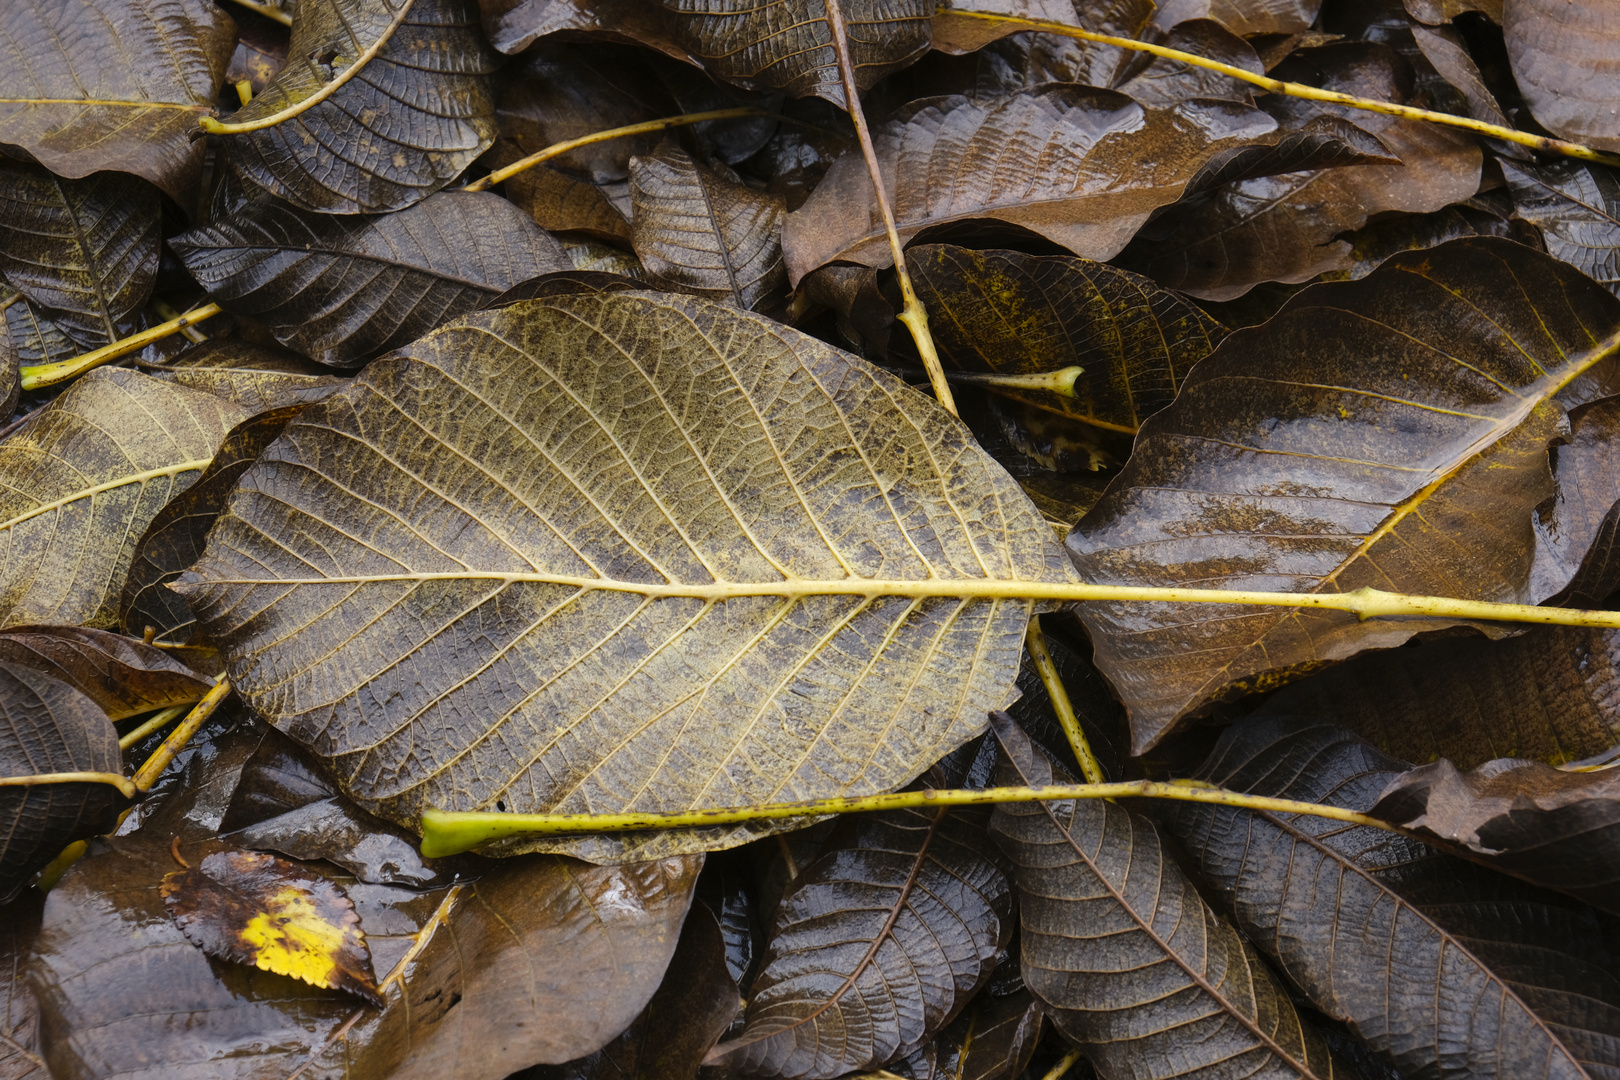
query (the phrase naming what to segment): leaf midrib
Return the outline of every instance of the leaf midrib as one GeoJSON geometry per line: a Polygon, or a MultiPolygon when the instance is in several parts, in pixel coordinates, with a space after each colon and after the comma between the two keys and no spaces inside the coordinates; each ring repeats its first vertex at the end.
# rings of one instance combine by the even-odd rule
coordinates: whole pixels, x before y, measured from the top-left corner
{"type": "Polygon", "coordinates": [[[159,468],[121,476],[109,481],[82,489],[31,509],[0,523],[0,533],[38,516],[54,511],[72,503],[122,487],[137,484],[143,484],[149,480],[176,475],[184,472],[205,470],[211,462],[211,457],[190,460],[159,468]]]}

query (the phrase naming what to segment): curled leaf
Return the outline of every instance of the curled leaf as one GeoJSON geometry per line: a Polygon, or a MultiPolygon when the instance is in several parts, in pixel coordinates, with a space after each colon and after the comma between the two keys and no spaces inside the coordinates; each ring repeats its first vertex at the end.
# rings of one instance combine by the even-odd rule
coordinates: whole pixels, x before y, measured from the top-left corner
{"type": "Polygon", "coordinates": [[[42,672],[73,687],[99,705],[111,721],[201,699],[212,684],[159,649],[122,635],[86,627],[24,625],[0,632],[0,661],[42,672]]]}

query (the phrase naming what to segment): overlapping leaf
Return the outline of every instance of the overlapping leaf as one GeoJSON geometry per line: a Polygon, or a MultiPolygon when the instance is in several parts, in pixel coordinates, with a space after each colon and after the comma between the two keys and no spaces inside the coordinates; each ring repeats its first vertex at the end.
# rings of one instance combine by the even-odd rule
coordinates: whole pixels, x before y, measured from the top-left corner
{"type": "Polygon", "coordinates": [[[1615,59],[1620,53],[1620,30],[1612,3],[1570,4],[1555,0],[1517,0],[1503,4],[1502,25],[1514,77],[1536,121],[1558,136],[1609,150],[1620,150],[1620,66],[1615,59]]]}
{"type": "Polygon", "coordinates": [[[783,199],[751,189],[734,176],[700,164],[679,147],[667,143],[654,155],[630,160],[630,193],[634,209],[630,237],[651,284],[751,309],[781,306],[786,301],[787,273],[782,257],[781,230],[785,209],[783,199]]]}
{"type": "Polygon", "coordinates": [[[115,633],[78,626],[17,626],[0,633],[0,662],[33,669],[75,688],[96,703],[112,721],[200,699],[212,684],[161,650],[115,633]]]}
{"type": "MultiPolygon", "coordinates": [[[[325,100],[271,127],[224,137],[230,167],[295,206],[324,213],[357,214],[397,210],[414,204],[451,182],[495,140],[495,106],[491,79],[495,58],[480,34],[474,0],[414,0],[402,23],[364,68],[325,100]]],[[[289,63],[270,86],[229,119],[244,123],[265,118],[315,95],[388,30],[405,0],[306,0],[295,7],[289,63]]]]}
{"type": "Polygon", "coordinates": [[[1536,517],[1537,537],[1534,573],[1541,581],[1538,592],[1550,593],[1553,602],[1570,606],[1593,607],[1602,605],[1620,584],[1620,449],[1620,397],[1607,397],[1580,406],[1571,412],[1569,441],[1557,448],[1554,465],[1557,491],[1552,505],[1538,508],[1536,517]]]}
{"type": "Polygon", "coordinates": [[[751,985],[744,1031],[712,1051],[708,1063],[755,1075],[824,1078],[881,1065],[915,1052],[951,1020],[982,985],[1011,929],[1011,890],[985,831],[986,813],[906,811],[859,816],[829,839],[815,862],[801,872],[778,908],[764,966],[751,985]]]}
{"type": "MultiPolygon", "coordinates": [[[[115,730],[97,705],[71,686],[33,670],[0,661],[0,776],[21,776],[65,772],[122,773],[122,763],[115,730]]],[[[98,834],[112,827],[126,802],[118,789],[105,783],[87,782],[0,788],[0,819],[8,824],[0,842],[0,903],[8,903],[70,842],[98,834]]]]}
{"type": "MultiPolygon", "coordinates": [[[[19,364],[37,365],[70,359],[81,351],[79,346],[41,309],[7,287],[0,285],[0,300],[6,301],[4,312],[9,348],[19,364]]],[[[14,409],[16,401],[9,390],[6,395],[14,409]]]]}
{"type": "Polygon", "coordinates": [[[235,40],[234,25],[223,9],[208,0],[21,0],[6,7],[6,33],[0,41],[0,143],[19,148],[59,176],[81,179],[101,170],[125,171],[146,178],[186,207],[202,164],[205,146],[190,140],[200,117],[210,112],[235,40]]]}
{"type": "Polygon", "coordinates": [[[937,1040],[938,1077],[942,1080],[997,1080],[1021,1076],[1033,1057],[1042,1029],[1043,1014],[1039,1005],[1026,989],[1006,996],[981,995],[937,1040]]]}
{"type": "Polygon", "coordinates": [[[58,178],[39,166],[0,158],[0,274],[32,301],[47,308],[54,321],[88,349],[120,337],[119,324],[145,303],[153,288],[159,261],[160,200],[156,188],[124,175],[104,171],[76,181],[58,178]]]}
{"type": "Polygon", "coordinates": [[[128,370],[107,368],[93,371],[23,423],[0,447],[0,626],[53,623],[111,628],[118,619],[118,598],[140,534],[168,501],[198,478],[229,428],[247,416],[242,408],[211,395],[167,384],[128,370]]]}
{"type": "MultiPolygon", "coordinates": [[[[1576,906],[1434,854],[1410,839],[1316,817],[1275,815],[1201,804],[1179,804],[1168,814],[1174,830],[1235,912],[1240,926],[1280,965],[1318,1008],[1349,1025],[1405,1074],[1447,1078],[1620,1076],[1620,986],[1604,954],[1611,948],[1576,906]]],[[[1347,733],[1324,722],[1265,718],[1231,728],[1200,771],[1199,778],[1236,790],[1366,810],[1400,766],[1347,733]]]]}
{"type": "Polygon", "coordinates": [[[1539,166],[1505,161],[1500,166],[1514,198],[1517,215],[1540,227],[1549,251],[1620,294],[1620,176],[1612,169],[1572,161],[1539,166]]]}
{"type": "Polygon", "coordinates": [[[246,212],[178,236],[169,242],[213,298],[228,310],[265,320],[282,343],[326,364],[345,364],[403,344],[529,278],[570,266],[558,244],[513,205],[489,193],[442,192],[400,212],[378,217],[346,217],[310,213],[254,202],[246,212]]]}
{"type": "MultiPolygon", "coordinates": [[[[1563,264],[1509,241],[1480,237],[1393,258],[1361,281],[1316,286],[1296,296],[1267,325],[1233,334],[1189,376],[1174,404],[1146,421],[1126,471],[1068,539],[1082,577],[1104,583],[1344,592],[1359,588],[1515,602],[1543,600],[1532,591],[1533,510],[1553,493],[1546,449],[1565,424],[1556,395],[1620,349],[1620,302],[1563,264]]],[[[1173,724],[1213,698],[1263,686],[1369,647],[1397,644],[1433,622],[1357,622],[1353,616],[1301,609],[1087,603],[1080,612],[1097,645],[1098,662],[1130,708],[1137,753],[1154,745],[1173,724]]]]}
{"type": "MultiPolygon", "coordinates": [[[[959,425],[931,402],[845,354],[760,317],[693,298],[604,293],[525,301],[462,320],[367,368],[352,386],[304,412],[249,472],[181,588],[229,660],[233,680],[259,713],[321,755],[360,804],[410,826],[424,808],[537,810],[682,809],[883,790],[902,783],[983,728],[985,711],[1008,700],[1030,602],[889,596],[889,582],[941,579],[1071,580],[1072,572],[1032,507],[959,425]],[[817,595],[862,580],[866,596],[817,595]]],[[[748,832],[536,842],[612,858],[740,841],[748,832]]]]}
{"type": "Polygon", "coordinates": [[[344,378],[290,350],[226,337],[209,341],[189,349],[163,367],[150,369],[155,378],[220,396],[241,405],[256,414],[321,400],[348,382],[344,378]]]}
{"type": "MultiPolygon", "coordinates": [[[[1349,1075],[1335,1064],[1324,1041],[1297,1013],[1288,994],[1235,930],[1214,913],[1167,853],[1155,824],[1132,809],[1100,800],[997,805],[991,827],[1016,868],[1024,981],[1060,1032],[1082,1047],[1104,1076],[1213,1078],[1244,1076],[1324,1078],[1349,1075]]],[[[994,721],[1003,756],[997,770],[997,784],[1032,785],[1070,782],[1003,713],[994,721]]]]}

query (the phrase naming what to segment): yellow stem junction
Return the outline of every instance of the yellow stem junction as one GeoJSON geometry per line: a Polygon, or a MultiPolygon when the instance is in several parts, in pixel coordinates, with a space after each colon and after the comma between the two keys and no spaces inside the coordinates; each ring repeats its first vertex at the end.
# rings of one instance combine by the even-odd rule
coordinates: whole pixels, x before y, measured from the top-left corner
{"type": "Polygon", "coordinates": [[[798,802],[669,813],[632,812],[599,814],[568,814],[426,811],[422,814],[422,855],[432,858],[453,855],[505,837],[708,827],[758,821],[843,813],[1020,802],[1143,797],[1212,804],[1277,813],[1304,814],[1401,833],[1398,828],[1364,814],[1341,808],[1230,791],[1199,782],[1138,780],[1129,782],[910,791],[859,797],[838,797],[798,802]]]}
{"type": "Polygon", "coordinates": [[[1050,1070],[1046,1073],[1042,1080],[1062,1080],[1079,1061],[1082,1055],[1080,1050],[1071,1050],[1050,1070]]]}
{"type": "Polygon", "coordinates": [[[117,787],[126,798],[134,798],[137,789],[130,779],[116,773],[85,771],[38,774],[12,777],[0,777],[0,787],[19,787],[73,783],[101,783],[117,787]]]}
{"type": "Polygon", "coordinates": [[[68,380],[94,368],[138,351],[151,343],[165,338],[221,313],[222,309],[217,304],[207,303],[166,322],[68,360],[39,365],[24,366],[20,369],[22,390],[35,390],[68,380]]]}
{"type": "Polygon", "coordinates": [[[678,115],[600,131],[576,138],[556,143],[461,187],[462,191],[483,191],[545,161],[562,155],[581,147],[619,138],[712,121],[750,117],[763,117],[775,115],[769,111],[753,107],[736,107],[724,109],[678,115]]]}
{"type": "Polygon", "coordinates": [[[1047,647],[1039,616],[1031,617],[1026,634],[1026,648],[1046,690],[1054,712],[1067,738],[1085,779],[1091,783],[1104,783],[1106,776],[1090,747],[1072,703],[1047,647]]]}
{"type": "Polygon", "coordinates": [[[1462,116],[1411,107],[1275,79],[1232,65],[1175,49],[1127,38],[1095,33],[1054,21],[968,10],[951,9],[952,16],[1017,26],[1022,30],[1046,32],[1150,54],[1223,74],[1273,93],[1336,104],[1357,109],[1460,128],[1534,149],[1620,168],[1620,157],[1580,144],[1521,131],[1462,116]]]}
{"type": "Polygon", "coordinates": [[[188,712],[194,705],[189,703],[170,707],[155,714],[119,739],[120,749],[127,749],[153,733],[163,728],[188,712]]]}
{"type": "Polygon", "coordinates": [[[224,677],[194,706],[184,720],[173,730],[159,747],[136,772],[133,783],[136,790],[148,791],[205,722],[232,691],[232,684],[224,677]]]}
{"type": "MultiPolygon", "coordinates": [[[[331,97],[339,89],[358,74],[380,51],[392,37],[403,22],[415,0],[403,0],[390,22],[375,42],[367,48],[347,67],[310,96],[281,110],[256,120],[238,123],[223,123],[211,116],[200,117],[199,123],[203,131],[215,135],[246,133],[271,127],[298,116],[331,97]]],[[[315,62],[306,58],[307,63],[315,62]]]]}

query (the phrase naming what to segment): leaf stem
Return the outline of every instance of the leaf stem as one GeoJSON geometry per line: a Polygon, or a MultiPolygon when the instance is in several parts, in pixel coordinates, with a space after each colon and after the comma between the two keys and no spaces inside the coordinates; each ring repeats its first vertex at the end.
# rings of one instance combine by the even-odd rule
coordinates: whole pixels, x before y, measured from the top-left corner
{"type": "Polygon", "coordinates": [[[903,296],[903,309],[898,318],[907,328],[917,348],[938,403],[954,416],[959,414],[928,326],[927,314],[913,286],[905,261],[903,248],[898,233],[855,79],[855,66],[849,49],[847,29],[839,0],[828,0],[825,9],[845,95],[847,111],[855,127],[857,138],[874,189],[876,201],[884,224],[896,275],[903,296]]]}
{"type": "Polygon", "coordinates": [[[228,678],[221,677],[214,687],[194,706],[184,720],[172,731],[158,748],[136,772],[133,783],[138,791],[148,791],[204,723],[231,692],[232,686],[228,678]]]}
{"type": "Polygon", "coordinates": [[[292,21],[292,17],[288,12],[266,3],[262,3],[257,0],[231,0],[236,4],[290,28],[292,21]]]}
{"type": "Polygon", "coordinates": [[[1106,775],[1094,755],[1064,685],[1052,659],[1037,615],[1030,619],[1026,635],[1026,648],[1046,690],[1053,709],[1074,753],[1084,778],[1091,783],[1102,783],[1106,781],[1106,775]]]}
{"type": "Polygon", "coordinates": [[[1015,25],[1023,29],[1057,34],[1153,55],[1213,71],[1278,94],[1341,105],[1357,109],[1460,128],[1534,149],[1612,166],[1620,167],[1620,157],[1580,144],[1521,131],[1457,115],[1432,111],[1278,80],[1232,65],[1175,49],[1127,38],[1095,33],[1053,21],[978,11],[950,9],[951,16],[1015,25]]]}
{"type": "Polygon", "coordinates": [[[160,340],[221,313],[223,309],[213,303],[207,303],[166,322],[68,360],[21,367],[21,386],[23,390],[34,390],[60,383],[92,369],[144,348],[148,344],[160,340]]]}
{"type": "Polygon", "coordinates": [[[176,719],[184,715],[194,706],[191,702],[167,708],[157,713],[119,739],[120,749],[127,749],[156,731],[160,730],[176,719]]]}
{"type": "Polygon", "coordinates": [[[126,798],[133,798],[137,792],[135,786],[129,779],[118,773],[83,771],[72,771],[9,777],[0,777],[0,787],[13,787],[75,783],[101,783],[117,787],[126,798]]]}
{"type": "Polygon", "coordinates": [[[1056,1065],[1043,1076],[1042,1080],[1062,1080],[1081,1058],[1082,1054],[1080,1050],[1076,1049],[1066,1054],[1056,1065]]]}
{"type": "Polygon", "coordinates": [[[724,109],[678,115],[600,131],[576,138],[556,143],[461,187],[462,191],[483,191],[533,166],[581,147],[624,137],[717,120],[751,117],[767,117],[776,115],[766,110],[754,107],[736,107],[724,109]]]}
{"type": "Polygon", "coordinates": [[[382,49],[402,24],[415,0],[403,0],[390,22],[375,42],[359,55],[347,68],[305,99],[260,119],[238,123],[223,123],[211,116],[199,117],[200,128],[209,134],[218,135],[245,133],[271,127],[298,116],[324,101],[359,73],[382,49]]]}
{"type": "MultiPolygon", "coordinates": [[[[992,390],[1033,390],[1044,391],[1071,398],[1075,397],[1074,385],[1085,368],[1078,366],[1069,366],[1049,372],[1016,374],[963,371],[944,371],[944,378],[951,383],[983,386],[992,390]]],[[[902,377],[927,376],[926,369],[911,367],[895,367],[883,366],[885,370],[902,377]]]]}
{"type": "Polygon", "coordinates": [[[1405,834],[1403,830],[1365,814],[1343,808],[1247,794],[1218,788],[1198,781],[1141,781],[896,792],[862,797],[845,796],[797,802],[668,813],[634,812],[599,814],[571,814],[423,811],[421,853],[429,859],[457,854],[501,838],[524,835],[547,835],[703,827],[831,814],[915,808],[1061,800],[1141,797],[1213,804],[1280,813],[1305,814],[1405,834]]]}

